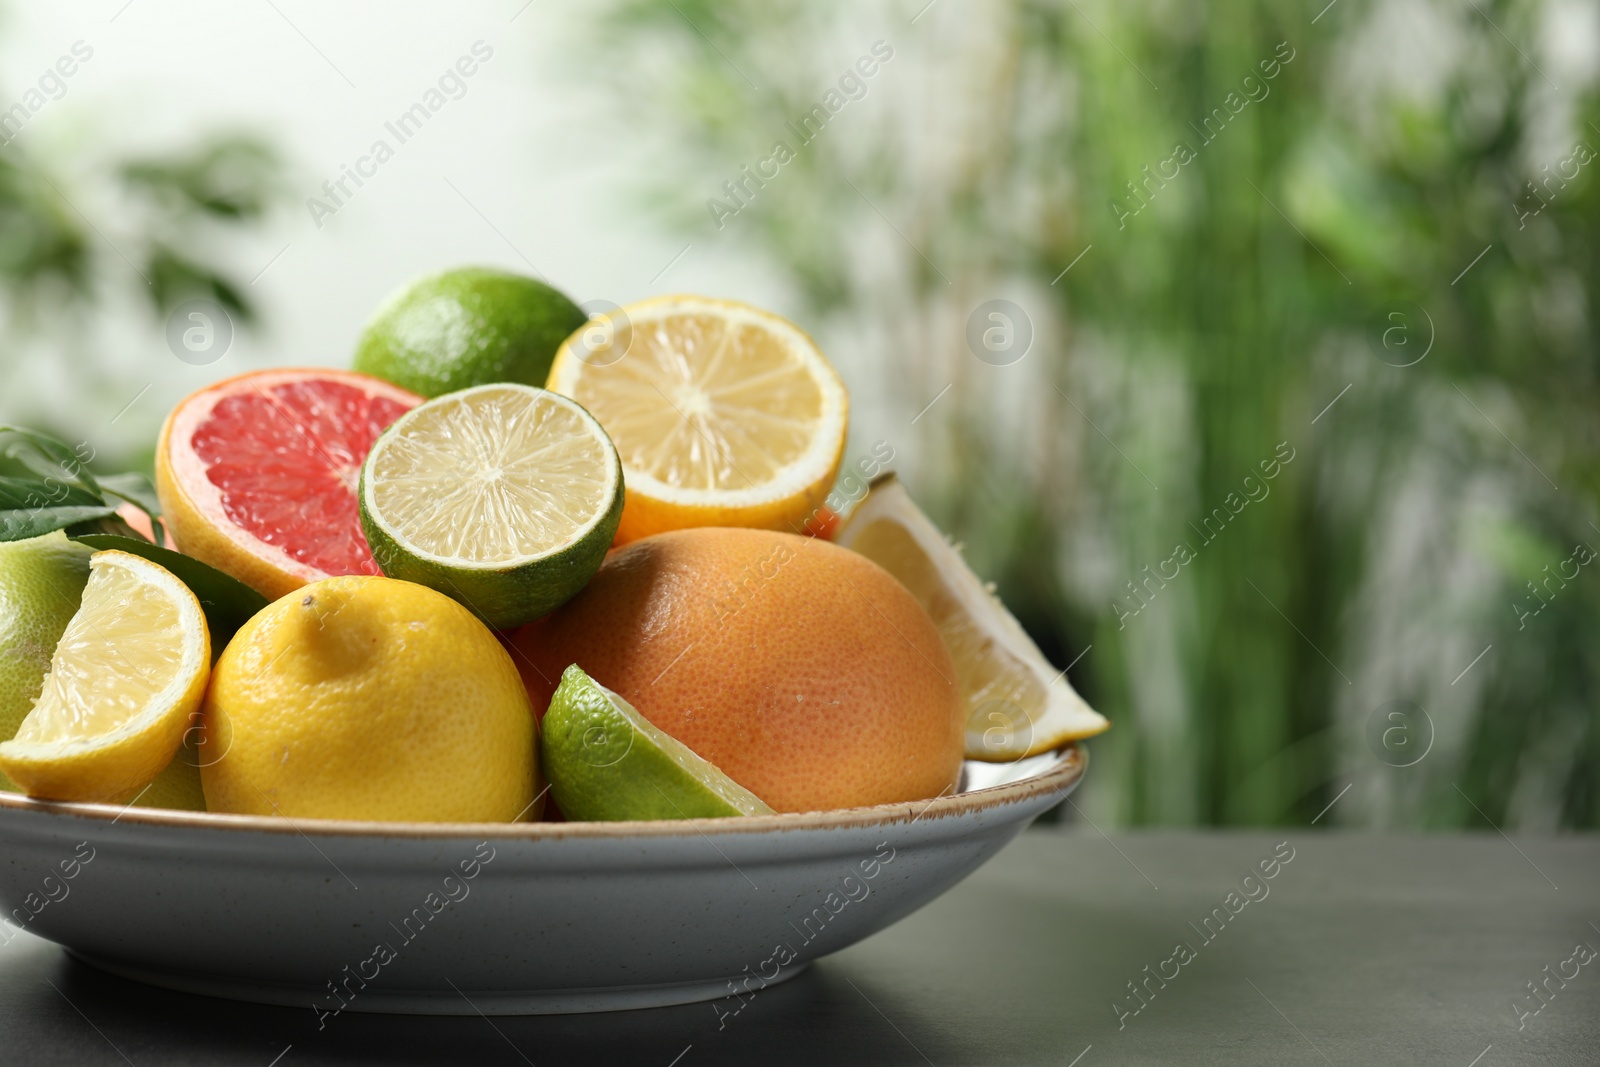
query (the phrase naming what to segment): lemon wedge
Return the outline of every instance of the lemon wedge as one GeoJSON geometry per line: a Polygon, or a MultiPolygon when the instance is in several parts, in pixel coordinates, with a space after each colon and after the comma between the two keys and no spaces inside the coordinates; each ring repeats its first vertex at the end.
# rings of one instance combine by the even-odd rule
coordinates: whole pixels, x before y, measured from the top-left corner
{"type": "Polygon", "coordinates": [[[201,606],[192,592],[176,577],[157,564],[123,551],[95,552],[81,602],[56,647],[40,695],[13,739],[0,745],[0,767],[31,796],[74,801],[121,801],[136,795],[171,762],[202,699],[209,674],[210,640],[201,606]]]}
{"type": "Polygon", "coordinates": [[[618,544],[662,531],[698,526],[744,526],[799,532],[828,494],[838,470],[845,443],[849,400],[843,383],[809,337],[787,319],[742,303],[683,295],[644,300],[578,329],[557,351],[546,387],[577,401],[599,420],[617,446],[625,473],[626,503],[617,538],[618,544]]]}
{"type": "Polygon", "coordinates": [[[977,577],[958,552],[923,513],[892,473],[875,480],[868,495],[843,524],[835,542],[871,558],[907,587],[933,619],[951,653],[967,708],[966,758],[990,762],[1008,762],[1055,749],[1068,741],[1094,736],[1108,728],[1110,722],[1089,707],[1060,672],[1051,665],[1017,621],[977,577]]]}

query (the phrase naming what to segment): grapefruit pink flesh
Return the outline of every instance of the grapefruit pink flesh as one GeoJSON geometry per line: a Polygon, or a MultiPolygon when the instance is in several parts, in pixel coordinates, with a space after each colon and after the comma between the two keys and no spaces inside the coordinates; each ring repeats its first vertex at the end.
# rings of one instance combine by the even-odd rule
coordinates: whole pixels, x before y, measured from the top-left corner
{"type": "Polygon", "coordinates": [[[355,491],[360,466],[377,435],[410,407],[386,396],[367,393],[344,382],[309,378],[222,397],[191,438],[194,451],[206,466],[206,478],[221,491],[222,506],[229,520],[261,541],[276,546],[294,560],[332,575],[380,573],[360,528],[355,491]]]}

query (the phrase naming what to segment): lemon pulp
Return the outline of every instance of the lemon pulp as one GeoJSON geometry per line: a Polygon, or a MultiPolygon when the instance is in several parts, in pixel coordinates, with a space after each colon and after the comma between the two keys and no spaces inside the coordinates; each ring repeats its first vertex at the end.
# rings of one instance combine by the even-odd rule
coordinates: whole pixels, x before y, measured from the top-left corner
{"type": "Polygon", "coordinates": [[[797,530],[827,495],[842,456],[848,405],[844,385],[807,335],[783,318],[736,302],[679,296],[646,301],[621,310],[623,324],[597,344],[586,330],[574,334],[558,351],[548,385],[586,406],[616,442],[627,478],[629,495],[619,540],[696,525],[732,525],[797,530]]]}
{"type": "Polygon", "coordinates": [[[129,568],[95,567],[80,610],[63,633],[33,712],[26,718],[15,736],[18,741],[42,744],[92,740],[112,733],[131,722],[181,675],[184,658],[183,621],[176,602],[171,597],[142,595],[142,578],[129,568]]]}

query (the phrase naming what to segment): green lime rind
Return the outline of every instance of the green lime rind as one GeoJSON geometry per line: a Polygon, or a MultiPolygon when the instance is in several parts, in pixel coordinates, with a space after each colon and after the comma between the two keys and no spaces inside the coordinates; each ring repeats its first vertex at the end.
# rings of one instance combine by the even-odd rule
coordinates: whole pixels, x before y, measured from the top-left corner
{"type": "Polygon", "coordinates": [[[493,629],[508,629],[545,616],[580,592],[601,566],[619,524],[622,510],[622,494],[598,527],[604,537],[582,541],[553,556],[501,571],[458,569],[415,556],[380,527],[372,523],[362,509],[362,525],[374,558],[385,576],[428,586],[460,602],[493,629]]]}
{"type": "Polygon", "coordinates": [[[355,352],[353,367],[429,398],[475,385],[504,382],[543,386],[559,344],[587,321],[587,315],[563,293],[535,279],[494,269],[471,267],[445,271],[415,280],[388,297],[364,329],[355,352]]]}
{"type": "MultiPolygon", "coordinates": [[[[528,561],[509,566],[471,565],[436,560],[410,546],[388,521],[377,515],[369,488],[373,470],[388,440],[405,432],[413,414],[423,410],[424,404],[403,416],[381,434],[363,464],[358,486],[359,518],[370,549],[383,575],[430,587],[460,602],[493,629],[509,629],[546,615],[581,591],[602,565],[620,523],[626,496],[620,459],[603,430],[576,402],[553,393],[547,395],[584,413],[607,446],[616,488],[607,510],[562,547],[528,561]]],[[[447,401],[448,396],[428,403],[447,401]]]]}
{"type": "MultiPolygon", "coordinates": [[[[33,707],[51,663],[54,650],[73,615],[77,612],[90,571],[91,549],[70,542],[64,534],[58,531],[26,540],[0,543],[0,741],[10,740],[33,707]]],[[[7,776],[0,772],[0,790],[21,791],[7,776]]]]}
{"type": "Polygon", "coordinates": [[[688,747],[655,726],[623,698],[600,685],[575,664],[566,669],[542,721],[540,747],[542,767],[556,803],[569,821],[663,820],[773,814],[773,809],[688,747]]]}

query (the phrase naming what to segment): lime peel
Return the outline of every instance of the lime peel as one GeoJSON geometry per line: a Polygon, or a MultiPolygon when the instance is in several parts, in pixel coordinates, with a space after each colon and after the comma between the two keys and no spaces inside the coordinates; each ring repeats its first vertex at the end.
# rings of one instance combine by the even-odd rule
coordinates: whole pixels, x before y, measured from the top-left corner
{"type": "Polygon", "coordinates": [[[362,333],[354,358],[354,368],[430,398],[474,385],[506,381],[542,386],[559,343],[588,320],[586,313],[561,292],[535,279],[495,269],[470,267],[448,270],[413,280],[386,298],[362,333]]]}

